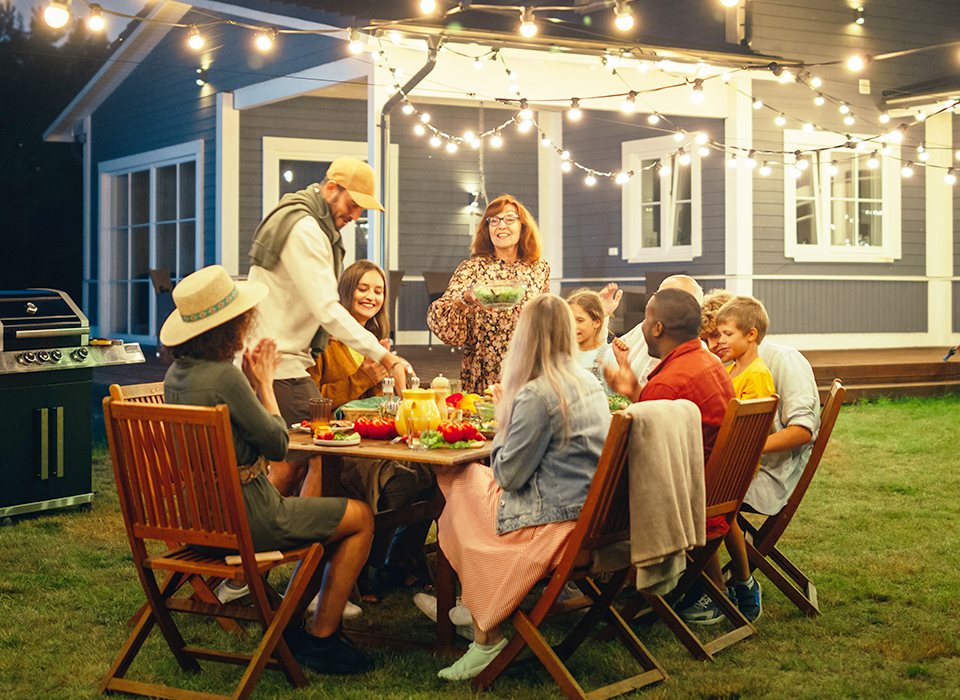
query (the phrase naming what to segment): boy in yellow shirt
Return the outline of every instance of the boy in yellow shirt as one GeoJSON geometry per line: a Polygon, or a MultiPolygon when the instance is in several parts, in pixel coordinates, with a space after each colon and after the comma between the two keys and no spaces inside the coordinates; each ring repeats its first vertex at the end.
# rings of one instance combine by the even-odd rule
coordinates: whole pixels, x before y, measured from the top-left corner
{"type": "MultiPolygon", "coordinates": [[[[737,398],[741,400],[770,397],[775,393],[772,375],[759,355],[758,346],[765,336],[769,321],[763,303],[749,296],[736,296],[724,304],[716,313],[716,326],[719,333],[717,354],[724,363],[730,363],[727,368],[732,380],[737,398]]],[[[731,558],[732,574],[727,586],[727,595],[749,621],[754,622],[762,613],[760,585],[751,574],[743,532],[734,519],[724,541],[731,558]]],[[[708,598],[701,598],[701,602],[693,609],[680,611],[681,616],[688,623],[711,625],[721,620],[724,616],[708,598]]],[[[715,580],[721,579],[719,557],[716,553],[706,567],[708,575],[715,580]]]]}

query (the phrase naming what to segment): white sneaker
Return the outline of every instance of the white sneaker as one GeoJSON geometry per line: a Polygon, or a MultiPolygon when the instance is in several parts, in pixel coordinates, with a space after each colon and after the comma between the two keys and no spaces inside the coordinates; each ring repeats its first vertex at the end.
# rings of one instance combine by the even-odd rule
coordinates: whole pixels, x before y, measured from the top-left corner
{"type": "Polygon", "coordinates": [[[357,618],[361,616],[363,612],[362,608],[354,604],[348,600],[345,606],[342,617],[344,620],[357,618]]]}
{"type": "Polygon", "coordinates": [[[217,592],[217,597],[222,604],[226,604],[234,601],[249,595],[249,587],[245,584],[238,588],[228,585],[228,581],[224,580],[220,585],[217,592]]]}
{"type": "Polygon", "coordinates": [[[467,680],[478,676],[507,645],[508,639],[503,639],[497,644],[488,649],[482,648],[474,642],[469,645],[466,653],[452,665],[438,672],[438,677],[448,680],[467,680]]]}
{"type": "MultiPolygon", "coordinates": [[[[461,597],[457,596],[456,606],[449,611],[450,620],[456,625],[456,633],[472,642],[474,638],[474,632],[472,616],[462,601],[461,597]]],[[[437,618],[437,597],[418,592],[414,597],[414,604],[429,618],[435,622],[437,618]]]]}

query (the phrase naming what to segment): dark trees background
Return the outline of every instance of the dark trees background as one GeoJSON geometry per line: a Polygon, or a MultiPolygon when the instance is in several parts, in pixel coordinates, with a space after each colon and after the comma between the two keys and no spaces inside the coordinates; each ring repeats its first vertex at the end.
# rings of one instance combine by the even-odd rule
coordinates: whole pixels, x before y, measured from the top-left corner
{"type": "Polygon", "coordinates": [[[64,29],[52,30],[43,21],[36,6],[33,11],[28,28],[9,0],[0,0],[0,289],[22,289],[32,287],[47,287],[66,290],[79,304],[81,297],[83,248],[82,227],[82,143],[45,143],[42,135],[99,66],[107,45],[105,35],[88,31],[85,23],[74,18],[64,29]]]}

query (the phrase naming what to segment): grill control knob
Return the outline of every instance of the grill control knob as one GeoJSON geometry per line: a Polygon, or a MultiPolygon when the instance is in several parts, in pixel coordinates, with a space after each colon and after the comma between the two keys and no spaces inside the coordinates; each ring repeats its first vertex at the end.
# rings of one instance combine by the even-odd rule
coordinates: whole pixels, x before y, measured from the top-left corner
{"type": "Polygon", "coordinates": [[[75,360],[83,362],[88,356],[89,352],[86,348],[82,347],[74,351],[72,354],[75,360]]]}
{"type": "Polygon", "coordinates": [[[39,351],[37,354],[38,362],[44,363],[50,361],[50,354],[46,351],[39,351]]]}
{"type": "Polygon", "coordinates": [[[36,356],[34,352],[27,352],[20,354],[17,358],[18,362],[23,365],[27,365],[36,362],[36,356]]]}
{"type": "Polygon", "coordinates": [[[58,362],[62,359],[62,355],[61,350],[55,349],[50,352],[50,356],[53,362],[58,362]]]}

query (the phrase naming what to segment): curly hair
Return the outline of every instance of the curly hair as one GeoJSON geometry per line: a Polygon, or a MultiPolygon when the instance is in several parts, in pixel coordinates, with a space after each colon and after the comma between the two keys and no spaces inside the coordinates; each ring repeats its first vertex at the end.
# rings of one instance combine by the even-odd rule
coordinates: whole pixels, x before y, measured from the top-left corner
{"type": "Polygon", "coordinates": [[[733,299],[734,295],[723,289],[712,289],[704,297],[701,306],[701,322],[700,337],[705,338],[714,332],[717,324],[716,319],[716,315],[720,308],[728,301],[733,299]]]}
{"type": "Polygon", "coordinates": [[[530,263],[538,261],[542,254],[542,244],[537,224],[533,217],[520,201],[508,194],[504,194],[491,201],[486,208],[474,236],[471,248],[471,257],[495,257],[495,248],[491,239],[489,226],[487,222],[488,217],[499,215],[509,205],[514,205],[517,210],[521,225],[520,238],[517,251],[518,260],[530,263]]]}
{"type": "Polygon", "coordinates": [[[250,309],[242,314],[193,338],[179,345],[170,347],[174,358],[189,357],[196,359],[218,362],[231,361],[243,348],[243,342],[246,335],[256,318],[256,309],[250,309]]]}

